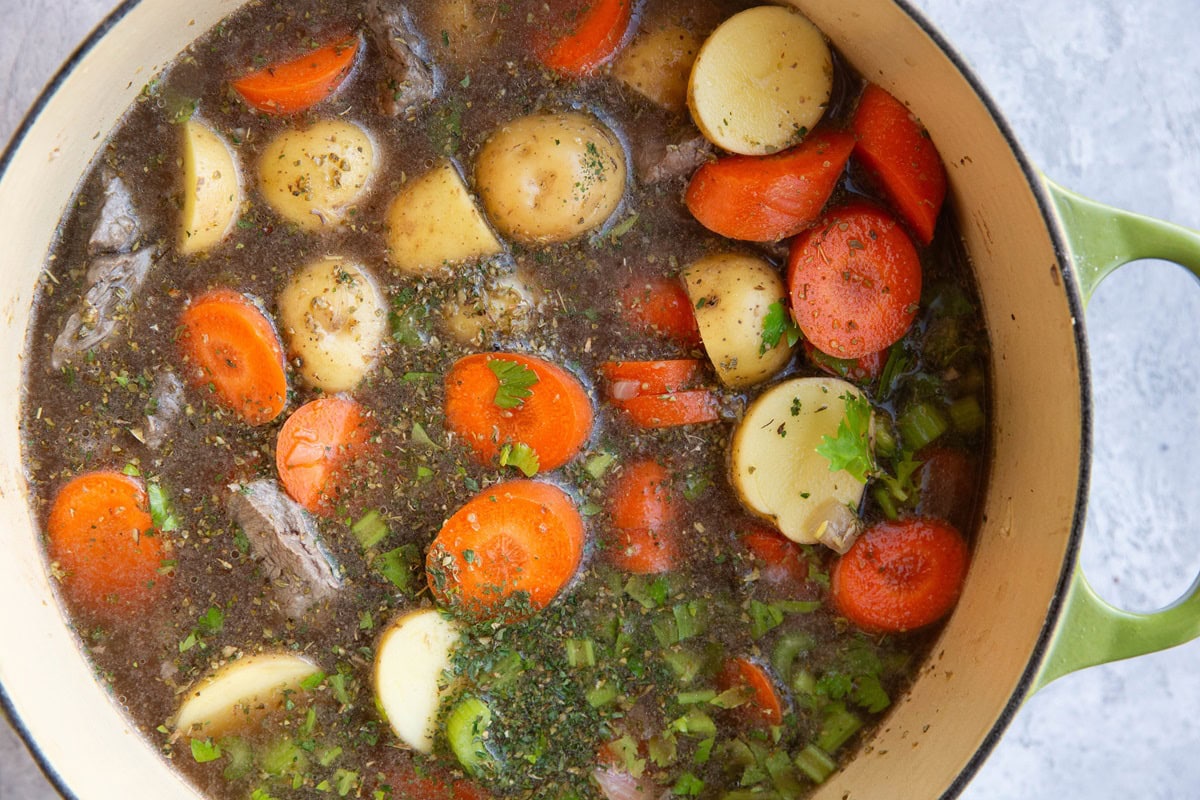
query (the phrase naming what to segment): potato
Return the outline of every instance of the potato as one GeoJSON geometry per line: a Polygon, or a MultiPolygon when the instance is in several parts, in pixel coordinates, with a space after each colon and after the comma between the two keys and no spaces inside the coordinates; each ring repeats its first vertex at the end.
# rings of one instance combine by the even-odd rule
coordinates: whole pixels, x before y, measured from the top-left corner
{"type": "Polygon", "coordinates": [[[192,117],[185,124],[182,156],[183,176],[183,203],[180,220],[179,251],[186,255],[204,251],[220,243],[232,229],[243,199],[242,179],[234,154],[226,141],[206,124],[192,117]]]}
{"type": "Polygon", "coordinates": [[[339,120],[323,120],[306,129],[287,129],[267,145],[259,161],[259,179],[261,192],[272,208],[284,218],[309,231],[340,223],[352,206],[363,198],[378,167],[378,152],[368,132],[354,123],[339,120]]]}
{"type": "Polygon", "coordinates": [[[387,305],[374,279],[361,265],[339,257],[327,257],[305,267],[294,276],[279,297],[280,318],[291,357],[299,359],[299,371],[309,385],[327,392],[348,391],[357,386],[372,365],[384,335],[387,323],[387,305]]]}
{"type": "Polygon", "coordinates": [[[377,648],[373,673],[375,693],[379,705],[397,736],[413,749],[426,754],[432,752],[437,715],[441,696],[439,683],[444,671],[450,666],[450,655],[460,636],[458,628],[433,608],[409,613],[391,625],[382,635],[377,648]]]}
{"type": "Polygon", "coordinates": [[[218,735],[250,717],[256,712],[282,707],[289,695],[299,689],[302,680],[320,671],[318,666],[305,658],[289,653],[269,653],[244,657],[229,663],[201,679],[187,692],[174,721],[175,731],[206,737],[218,735]]]}
{"type": "Polygon", "coordinates": [[[444,159],[428,172],[408,182],[393,202],[388,213],[388,260],[397,268],[409,274],[428,275],[443,273],[448,266],[501,253],[503,247],[480,212],[453,163],[444,159]]]}
{"type": "Polygon", "coordinates": [[[689,76],[701,42],[695,33],[675,23],[662,23],[646,27],[621,53],[612,68],[613,76],[651,101],[669,111],[680,112],[685,109],[689,76]]]}
{"type": "Polygon", "coordinates": [[[444,314],[446,327],[454,338],[464,344],[482,345],[488,333],[512,334],[526,331],[533,325],[536,308],[533,294],[522,278],[515,273],[502,277],[477,292],[463,292],[461,296],[447,304],[444,314]]]}
{"type": "Polygon", "coordinates": [[[503,124],[481,148],[476,167],[476,183],[487,214],[501,234],[530,245],[568,241],[602,225],[623,200],[627,173],[624,149],[615,134],[591,116],[576,112],[534,114],[503,124]]]}
{"type": "Polygon", "coordinates": [[[682,273],[686,292],[693,308],[704,346],[720,380],[728,386],[738,388],[750,386],[769,378],[789,363],[794,347],[783,336],[773,348],[762,351],[764,323],[771,305],[777,302],[786,303],[787,293],[781,277],[769,263],[755,256],[729,253],[707,256],[689,265],[682,273]]]}
{"type": "Polygon", "coordinates": [[[776,6],[760,6],[738,13],[721,24],[703,44],[693,66],[688,87],[688,103],[694,123],[713,144],[734,153],[754,155],[771,154],[799,142],[820,121],[831,95],[833,70],[831,53],[822,33],[799,12],[776,6]]]}
{"type": "Polygon", "coordinates": [[[787,538],[800,543],[822,542],[844,553],[861,527],[856,512],[866,485],[844,470],[831,471],[829,459],[816,451],[825,436],[834,438],[845,415],[846,396],[862,397],[862,393],[849,382],[829,377],[790,379],[764,392],[751,404],[732,438],[730,463],[731,481],[746,509],[772,522],[787,538]]]}
{"type": "Polygon", "coordinates": [[[420,27],[428,33],[426,37],[436,61],[444,53],[448,55],[451,62],[458,64],[470,64],[478,59],[491,37],[496,35],[499,29],[493,22],[497,9],[495,0],[439,0],[428,13],[428,22],[420,27]]]}

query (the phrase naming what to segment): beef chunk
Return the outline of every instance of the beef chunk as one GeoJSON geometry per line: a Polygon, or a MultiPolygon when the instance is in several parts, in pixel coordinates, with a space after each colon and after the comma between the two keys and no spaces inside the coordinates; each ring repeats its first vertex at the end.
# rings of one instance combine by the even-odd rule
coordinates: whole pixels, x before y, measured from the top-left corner
{"type": "Polygon", "coordinates": [[[386,0],[368,0],[366,11],[366,21],[372,39],[384,58],[387,79],[381,87],[380,104],[384,113],[393,116],[407,115],[434,98],[437,88],[433,68],[420,54],[425,51],[423,43],[413,27],[409,13],[403,5],[390,3],[386,0]]]}

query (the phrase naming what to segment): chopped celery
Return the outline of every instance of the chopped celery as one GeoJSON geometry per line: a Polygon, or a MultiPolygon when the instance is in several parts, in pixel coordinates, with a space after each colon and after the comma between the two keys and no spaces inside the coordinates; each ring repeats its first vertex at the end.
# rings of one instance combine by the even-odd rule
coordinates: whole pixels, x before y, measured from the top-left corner
{"type": "Polygon", "coordinates": [[[351,527],[351,531],[361,546],[365,550],[373,548],[389,535],[390,531],[385,520],[378,510],[373,509],[368,512],[351,527]]]}
{"type": "Polygon", "coordinates": [[[635,575],[628,580],[624,587],[625,593],[645,608],[650,609],[664,605],[670,593],[670,587],[666,579],[661,576],[635,575]]]}
{"type": "Polygon", "coordinates": [[[816,746],[826,753],[832,753],[840,747],[863,726],[863,721],[853,712],[847,709],[843,703],[834,702],[827,707],[821,729],[816,742],[816,746]]]}
{"type": "Polygon", "coordinates": [[[915,452],[923,448],[937,439],[948,430],[949,424],[944,415],[935,405],[929,402],[921,402],[908,407],[900,417],[897,423],[898,430],[906,448],[915,452]]]}
{"type": "Polygon", "coordinates": [[[764,761],[764,765],[774,787],[784,800],[795,800],[805,793],[788,754],[782,751],[774,751],[764,761]]]}
{"type": "Polygon", "coordinates": [[[892,493],[887,486],[881,483],[876,485],[872,491],[872,496],[875,501],[888,519],[893,521],[898,519],[899,514],[892,496],[892,493]]]}
{"type": "Polygon", "coordinates": [[[739,789],[724,793],[719,800],[779,800],[779,794],[770,790],[765,791],[754,789],[739,789]]]}
{"type": "Polygon", "coordinates": [[[697,709],[691,709],[684,715],[673,721],[670,725],[670,730],[683,734],[700,738],[716,737],[716,724],[709,715],[697,709]]]}
{"type": "Polygon", "coordinates": [[[737,686],[723,692],[711,699],[711,704],[720,708],[727,709],[738,707],[753,699],[754,695],[754,691],[751,687],[745,686],[737,686]]]}
{"type": "Polygon", "coordinates": [[[568,663],[570,667],[595,666],[596,662],[593,642],[589,639],[567,639],[565,644],[568,663]]]}
{"type": "Polygon", "coordinates": [[[647,753],[651,761],[660,768],[668,766],[676,760],[678,747],[675,736],[669,732],[662,736],[653,736],[647,742],[647,753]]]}
{"type": "Polygon", "coordinates": [[[981,429],[986,422],[984,412],[977,398],[973,395],[969,395],[952,403],[949,408],[949,414],[954,427],[962,433],[972,433],[981,429]]]}
{"type": "Polygon", "coordinates": [[[678,643],[680,639],[678,627],[673,617],[664,617],[654,621],[651,625],[651,629],[660,646],[665,647],[678,643]]]}
{"type": "Polygon", "coordinates": [[[408,593],[413,587],[414,570],[421,559],[417,545],[410,543],[379,554],[372,562],[373,568],[401,591],[408,593]]]}
{"type": "Polygon", "coordinates": [[[705,786],[704,781],[700,779],[688,772],[684,772],[679,776],[672,789],[672,794],[679,796],[692,796],[699,795],[705,786]]]}
{"type": "Polygon", "coordinates": [[[681,684],[689,684],[693,681],[703,667],[704,663],[703,657],[689,650],[666,651],[664,658],[681,684]]]}
{"type": "Polygon", "coordinates": [[[488,689],[492,691],[498,691],[505,688],[519,677],[523,668],[522,658],[519,653],[510,652],[494,663],[489,673],[489,678],[485,683],[488,689]]]}
{"type": "Polygon", "coordinates": [[[586,695],[587,702],[593,708],[599,708],[607,705],[615,700],[619,696],[619,691],[615,685],[611,683],[603,683],[589,690],[586,695]]]}
{"type": "Polygon", "coordinates": [[[492,719],[491,709],[482,699],[467,695],[448,714],[445,721],[445,729],[446,737],[451,749],[466,772],[471,775],[475,776],[495,768],[495,758],[487,747],[485,738],[492,719]]]}
{"type": "Polygon", "coordinates": [[[792,673],[792,666],[799,655],[812,649],[815,645],[815,641],[810,634],[802,632],[790,632],[784,634],[776,644],[771,657],[771,665],[775,671],[785,682],[790,680],[792,673]]]}
{"type": "Polygon", "coordinates": [[[701,601],[688,601],[690,602],[675,604],[672,609],[677,635],[677,641],[683,641],[692,637],[703,634],[707,631],[708,623],[705,604],[701,601]]]}
{"type": "Polygon", "coordinates": [[[280,776],[300,774],[307,770],[308,764],[307,757],[303,750],[292,740],[288,738],[283,738],[278,741],[265,752],[262,758],[261,764],[263,771],[270,775],[280,776]]]}
{"type": "Polygon", "coordinates": [[[792,675],[791,684],[793,692],[799,695],[814,695],[816,691],[817,680],[814,674],[804,669],[799,669],[792,675]]]}
{"type": "Polygon", "coordinates": [[[710,702],[717,697],[717,691],[710,689],[681,692],[676,695],[676,701],[681,705],[691,705],[710,702]]]}
{"type": "Polygon", "coordinates": [[[757,600],[752,600],[749,609],[749,614],[751,621],[751,634],[754,639],[758,639],[782,623],[783,619],[783,612],[776,606],[763,603],[757,600]]]}
{"type": "Polygon", "coordinates": [[[809,744],[794,759],[796,766],[815,783],[823,783],[833,772],[838,765],[830,756],[815,745],[809,744]]]}
{"type": "Polygon", "coordinates": [[[253,751],[249,744],[238,736],[229,736],[220,740],[219,744],[228,760],[227,764],[223,772],[224,779],[232,781],[237,780],[248,775],[253,766],[253,751]]]}
{"type": "Polygon", "coordinates": [[[616,454],[606,451],[602,451],[590,457],[585,463],[584,470],[594,479],[598,479],[602,477],[607,470],[616,459],[616,454]]]}

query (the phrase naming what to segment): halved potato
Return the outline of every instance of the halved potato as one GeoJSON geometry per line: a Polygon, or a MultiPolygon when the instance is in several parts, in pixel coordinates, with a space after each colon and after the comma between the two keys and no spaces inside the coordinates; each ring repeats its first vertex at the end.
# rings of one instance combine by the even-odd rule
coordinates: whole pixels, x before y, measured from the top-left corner
{"type": "Polygon", "coordinates": [[[198,119],[192,117],[183,126],[184,139],[182,152],[183,180],[183,203],[180,222],[181,226],[178,249],[181,253],[190,254],[204,251],[220,243],[232,229],[243,199],[242,179],[234,153],[224,138],[198,119]]]}
{"type": "Polygon", "coordinates": [[[410,613],[394,622],[382,635],[377,648],[374,666],[374,682],[377,701],[394,731],[401,740],[419,752],[432,753],[436,719],[441,696],[441,681],[443,673],[449,666],[451,653],[460,638],[459,628],[432,608],[410,613]]]}
{"type": "Polygon", "coordinates": [[[703,44],[691,71],[687,101],[696,125],[713,144],[731,152],[752,155],[771,154],[799,142],[821,120],[831,95],[833,70],[831,52],[821,31],[799,12],[778,6],[758,6],[736,14],[720,25],[703,44]]]}
{"type": "Polygon", "coordinates": [[[624,197],[627,170],[624,150],[617,136],[594,117],[576,112],[534,114],[503,124],[481,148],[476,165],[476,184],[487,214],[500,233],[523,243],[542,244],[568,241],[604,224],[624,197]]]}
{"type": "Polygon", "coordinates": [[[681,276],[697,322],[705,349],[716,370],[718,378],[729,387],[742,388],[761,382],[781,370],[790,361],[794,347],[783,336],[773,347],[764,350],[763,336],[764,324],[771,305],[777,302],[786,304],[787,293],[782,279],[774,267],[763,259],[746,254],[726,253],[706,256],[686,267],[681,276]]]}
{"type": "Polygon", "coordinates": [[[341,120],[323,120],[305,129],[286,129],[267,145],[259,161],[259,182],[264,198],[278,214],[306,229],[313,230],[341,223],[350,208],[364,196],[378,167],[378,153],[370,135],[359,125],[341,120]]]}
{"type": "Polygon", "coordinates": [[[665,22],[647,26],[619,55],[612,68],[613,76],[654,103],[670,111],[681,112],[686,105],[688,83],[693,63],[701,45],[699,37],[692,31],[675,23],[665,22]]]}
{"type": "Polygon", "coordinates": [[[347,391],[356,387],[372,365],[386,331],[387,321],[387,303],[371,274],[361,265],[340,257],[326,257],[307,266],[296,274],[282,292],[279,299],[280,319],[291,356],[298,358],[300,374],[308,384],[328,392],[347,391]]]}
{"type": "Polygon", "coordinates": [[[862,392],[850,383],[829,376],[791,379],[767,390],[752,403],[733,435],[731,450],[731,481],[746,509],[772,522],[787,538],[803,544],[821,542],[841,551],[848,547],[861,526],[856,512],[866,485],[844,470],[831,471],[829,459],[816,451],[825,436],[835,438],[846,413],[846,396],[862,397],[862,392]]]}
{"type": "Polygon", "coordinates": [[[536,302],[530,289],[520,275],[513,273],[499,278],[476,292],[463,291],[461,295],[447,304],[444,314],[447,329],[455,339],[465,344],[483,345],[485,333],[513,334],[528,330],[535,320],[536,302]]]}
{"type": "Polygon", "coordinates": [[[453,162],[447,159],[440,162],[428,172],[408,182],[393,202],[388,213],[388,260],[402,271],[410,274],[431,275],[444,272],[448,266],[503,252],[503,247],[480,212],[453,162]]]}
{"type": "Polygon", "coordinates": [[[321,671],[317,665],[304,657],[290,653],[266,653],[244,657],[227,664],[201,679],[187,692],[174,721],[174,729],[181,733],[207,737],[218,735],[248,718],[282,707],[289,694],[298,691],[302,680],[321,671]]]}

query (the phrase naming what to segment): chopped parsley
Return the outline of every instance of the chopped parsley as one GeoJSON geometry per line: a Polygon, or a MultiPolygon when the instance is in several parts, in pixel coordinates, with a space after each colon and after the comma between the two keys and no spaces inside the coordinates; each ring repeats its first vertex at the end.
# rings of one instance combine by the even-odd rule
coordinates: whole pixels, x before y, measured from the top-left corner
{"type": "Polygon", "coordinates": [[[860,482],[865,482],[868,475],[875,471],[876,465],[870,439],[870,426],[872,411],[869,401],[862,395],[848,392],[840,397],[845,403],[845,415],[839,424],[836,437],[824,436],[815,451],[830,461],[830,472],[844,470],[860,482]]]}

